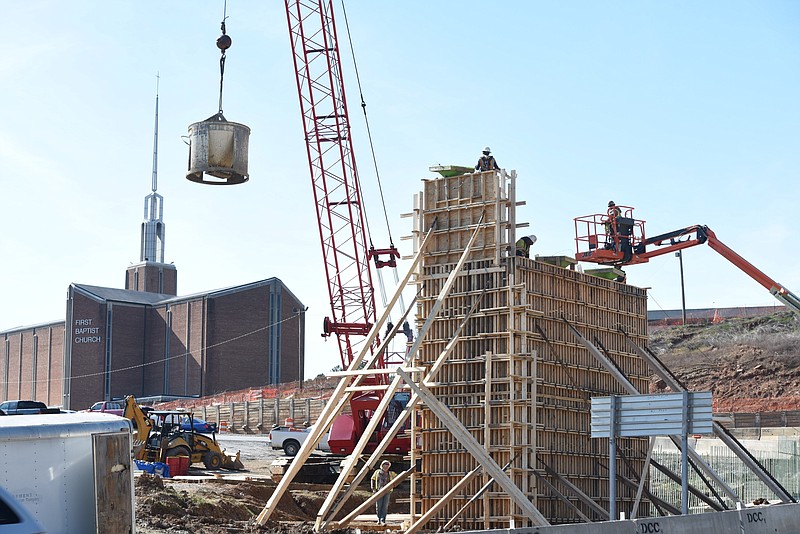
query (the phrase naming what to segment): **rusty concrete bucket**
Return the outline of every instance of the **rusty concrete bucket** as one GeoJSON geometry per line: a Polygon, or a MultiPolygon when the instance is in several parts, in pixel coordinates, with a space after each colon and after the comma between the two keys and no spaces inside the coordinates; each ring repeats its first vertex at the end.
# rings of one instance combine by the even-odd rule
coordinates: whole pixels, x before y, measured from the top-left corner
{"type": "Polygon", "coordinates": [[[188,180],[199,183],[213,185],[233,185],[248,182],[248,153],[250,129],[244,125],[228,121],[219,113],[204,121],[189,125],[189,166],[186,176],[188,180]]]}

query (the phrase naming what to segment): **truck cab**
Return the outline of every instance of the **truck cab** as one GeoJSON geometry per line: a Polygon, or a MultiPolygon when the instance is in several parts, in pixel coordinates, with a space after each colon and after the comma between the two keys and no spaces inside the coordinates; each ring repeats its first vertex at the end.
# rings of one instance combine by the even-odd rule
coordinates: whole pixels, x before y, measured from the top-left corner
{"type": "Polygon", "coordinates": [[[92,405],[89,409],[84,411],[99,413],[109,413],[120,416],[124,416],[124,405],[122,401],[100,401],[92,405]]]}

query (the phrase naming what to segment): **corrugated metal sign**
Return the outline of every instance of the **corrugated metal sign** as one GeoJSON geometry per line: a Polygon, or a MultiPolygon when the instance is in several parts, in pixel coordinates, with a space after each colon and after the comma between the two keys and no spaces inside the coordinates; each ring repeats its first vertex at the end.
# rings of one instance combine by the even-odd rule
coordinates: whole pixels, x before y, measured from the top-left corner
{"type": "Polygon", "coordinates": [[[684,431],[690,434],[707,434],[712,432],[712,392],[684,392],[654,395],[624,395],[612,397],[592,397],[591,402],[591,438],[609,438],[612,434],[619,437],[641,437],[648,436],[681,435],[684,431]],[[684,427],[684,408],[688,417],[688,427],[684,427]],[[614,428],[612,429],[612,411],[614,415],[614,428]]]}

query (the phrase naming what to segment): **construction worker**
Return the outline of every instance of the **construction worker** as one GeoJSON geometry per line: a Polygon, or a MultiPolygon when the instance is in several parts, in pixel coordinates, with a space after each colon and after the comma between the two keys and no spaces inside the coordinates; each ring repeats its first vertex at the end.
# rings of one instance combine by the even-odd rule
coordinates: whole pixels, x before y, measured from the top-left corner
{"type": "Polygon", "coordinates": [[[500,169],[494,157],[490,155],[491,153],[490,147],[486,146],[482,151],[482,155],[479,159],[474,169],[481,172],[493,170],[500,170],[500,169]]]}
{"type": "Polygon", "coordinates": [[[606,239],[606,244],[605,248],[607,249],[616,250],[615,236],[617,232],[617,223],[616,219],[622,214],[620,208],[616,206],[615,202],[612,200],[608,202],[607,217],[604,224],[605,225],[606,239]]]}
{"type": "MultiPolygon", "coordinates": [[[[390,470],[391,464],[387,459],[381,462],[380,468],[375,471],[371,478],[371,488],[374,494],[389,484],[390,481],[395,478],[396,474],[390,470]]],[[[386,525],[386,519],[388,512],[389,498],[391,491],[379,498],[376,503],[377,524],[386,525]]]]}
{"type": "Polygon", "coordinates": [[[520,238],[516,243],[516,256],[520,256],[522,257],[529,258],[529,254],[530,248],[536,241],[536,235],[530,235],[520,238]]]}

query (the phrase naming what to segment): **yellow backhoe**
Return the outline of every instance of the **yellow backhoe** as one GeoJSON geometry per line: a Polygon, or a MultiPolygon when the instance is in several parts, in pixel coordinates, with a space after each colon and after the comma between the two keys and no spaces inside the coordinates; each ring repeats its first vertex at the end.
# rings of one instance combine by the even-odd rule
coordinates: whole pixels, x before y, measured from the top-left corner
{"type": "Polygon", "coordinates": [[[244,469],[239,452],[234,456],[228,455],[220,448],[213,434],[209,436],[195,431],[192,411],[149,411],[146,415],[133,396],[127,396],[125,402],[124,417],[131,419],[134,429],[134,457],[139,460],[165,462],[167,457],[188,456],[190,464],[202,462],[207,469],[215,469],[219,468],[239,470],[244,469]]]}

